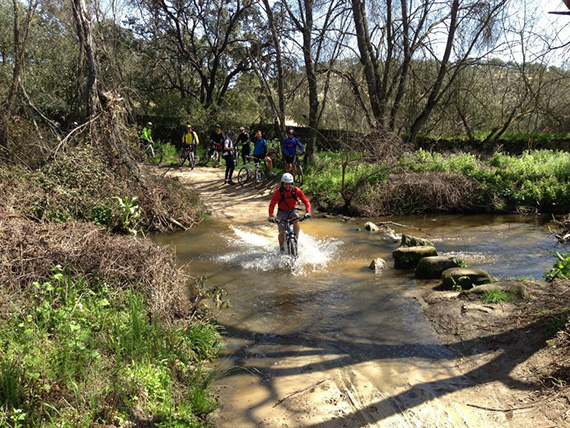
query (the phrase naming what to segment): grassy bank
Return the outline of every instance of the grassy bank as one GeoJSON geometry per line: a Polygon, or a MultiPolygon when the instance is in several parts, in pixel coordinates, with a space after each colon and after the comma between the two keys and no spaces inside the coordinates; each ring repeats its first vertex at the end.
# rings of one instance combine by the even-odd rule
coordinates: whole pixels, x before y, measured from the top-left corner
{"type": "Polygon", "coordinates": [[[114,174],[90,147],[77,147],[35,169],[14,165],[0,169],[0,376],[0,427],[65,427],[132,426],[191,427],[209,426],[208,416],[217,406],[208,389],[217,374],[210,364],[222,346],[220,334],[215,324],[200,311],[199,304],[206,292],[200,280],[191,276],[186,268],[179,268],[174,253],[141,237],[147,231],[166,231],[178,226],[189,227],[202,219],[199,197],[175,181],[149,177],[140,183],[124,180],[114,174]]]}
{"type": "Polygon", "coordinates": [[[481,212],[500,213],[570,213],[570,153],[546,150],[525,152],[520,155],[508,155],[497,153],[487,158],[465,153],[444,155],[420,150],[412,153],[406,152],[393,162],[376,161],[365,155],[354,153],[350,155],[326,152],[318,153],[306,179],[306,189],[319,204],[322,210],[343,212],[354,215],[373,216],[399,214],[418,214],[428,212],[469,213],[481,212]]]}

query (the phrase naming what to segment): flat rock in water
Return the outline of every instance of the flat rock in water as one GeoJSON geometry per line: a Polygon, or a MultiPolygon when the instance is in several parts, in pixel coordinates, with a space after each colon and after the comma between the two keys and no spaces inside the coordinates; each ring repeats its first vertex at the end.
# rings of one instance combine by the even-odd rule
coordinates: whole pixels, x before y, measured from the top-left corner
{"type": "Polygon", "coordinates": [[[447,290],[457,289],[466,290],[485,284],[492,282],[492,277],[485,271],[481,269],[465,268],[456,267],[448,269],[443,272],[441,277],[442,281],[440,288],[447,290]]]}
{"type": "Polygon", "coordinates": [[[433,256],[437,256],[437,250],[432,246],[418,246],[414,247],[400,247],[393,251],[394,263],[394,267],[397,269],[415,269],[422,258],[433,256]]]}

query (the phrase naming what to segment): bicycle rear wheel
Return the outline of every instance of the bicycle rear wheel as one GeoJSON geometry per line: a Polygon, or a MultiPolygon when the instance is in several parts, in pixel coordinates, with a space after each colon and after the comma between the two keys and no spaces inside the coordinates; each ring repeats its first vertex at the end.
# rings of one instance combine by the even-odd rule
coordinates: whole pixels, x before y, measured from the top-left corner
{"type": "Polygon", "coordinates": [[[238,177],[238,182],[240,185],[244,185],[249,179],[250,177],[250,173],[247,167],[243,167],[239,170],[238,177]]]}

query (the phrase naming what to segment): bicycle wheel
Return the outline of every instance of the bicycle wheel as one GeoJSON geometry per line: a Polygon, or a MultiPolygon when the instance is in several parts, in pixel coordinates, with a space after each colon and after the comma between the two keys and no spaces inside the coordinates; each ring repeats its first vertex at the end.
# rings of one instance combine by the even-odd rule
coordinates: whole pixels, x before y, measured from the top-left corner
{"type": "Polygon", "coordinates": [[[187,157],[186,158],[185,150],[186,149],[182,148],[179,153],[178,158],[178,162],[179,160],[180,165],[184,165],[185,162],[187,157]]]}
{"type": "Polygon", "coordinates": [[[304,181],[304,179],[302,165],[298,163],[296,171],[296,176],[295,181],[298,186],[302,186],[304,181]]]}
{"type": "Polygon", "coordinates": [[[218,151],[214,151],[211,157],[212,163],[212,167],[213,167],[217,168],[219,165],[219,153],[218,151]]]}
{"type": "Polygon", "coordinates": [[[250,173],[247,167],[243,167],[239,170],[238,177],[238,182],[240,185],[244,185],[249,179],[250,177],[250,173]]]}
{"type": "Polygon", "coordinates": [[[261,187],[264,183],[265,177],[265,173],[262,169],[258,168],[255,172],[255,187],[261,187]]]}
{"type": "Polygon", "coordinates": [[[298,250],[297,239],[294,233],[287,237],[287,246],[288,252],[291,257],[296,258],[298,257],[298,250]]]}
{"type": "Polygon", "coordinates": [[[147,157],[148,160],[151,164],[156,165],[160,164],[162,161],[162,153],[160,149],[149,146],[146,151],[147,157]]]}
{"type": "Polygon", "coordinates": [[[189,165],[192,170],[194,169],[196,163],[195,154],[192,150],[189,154],[189,165]]]}
{"type": "Polygon", "coordinates": [[[240,158],[239,153],[236,152],[234,155],[234,164],[236,168],[239,166],[240,162],[240,158]]]}

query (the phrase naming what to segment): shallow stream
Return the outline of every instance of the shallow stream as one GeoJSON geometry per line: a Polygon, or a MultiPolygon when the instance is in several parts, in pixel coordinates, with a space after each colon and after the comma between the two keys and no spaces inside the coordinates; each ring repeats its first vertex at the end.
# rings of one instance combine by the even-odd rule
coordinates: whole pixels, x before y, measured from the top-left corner
{"type": "MultiPolygon", "coordinates": [[[[479,426],[477,420],[451,398],[453,393],[470,387],[469,380],[454,373],[454,355],[440,344],[430,324],[423,318],[419,304],[405,294],[411,288],[425,285],[413,279],[413,271],[394,271],[391,253],[400,244],[382,232],[372,234],[364,229],[365,220],[313,219],[303,223],[299,244],[300,258],[292,270],[286,256],[279,256],[275,226],[259,220],[260,214],[236,223],[210,220],[186,232],[155,237],[157,242],[175,246],[180,263],[189,263],[193,275],[206,277],[208,286],[222,287],[232,307],[217,312],[217,320],[225,328],[227,345],[222,361],[228,372],[217,384],[221,407],[218,426],[231,427],[285,426],[338,427],[383,426],[479,426]],[[379,256],[386,260],[388,268],[377,273],[369,269],[370,262],[379,256]]],[[[521,277],[539,279],[554,263],[553,251],[562,250],[548,228],[548,219],[513,216],[462,215],[369,219],[376,222],[387,221],[420,228],[423,232],[391,226],[396,232],[425,237],[433,241],[440,255],[455,255],[469,266],[484,269],[496,278],[521,277]]]]}

